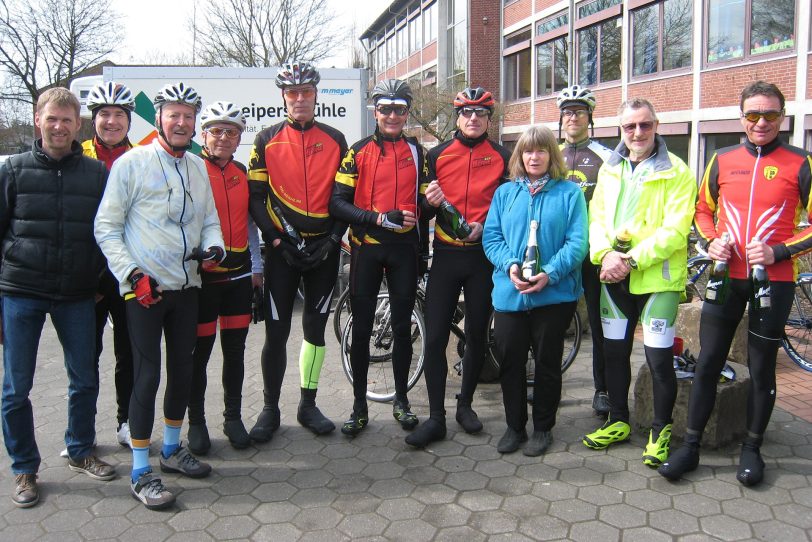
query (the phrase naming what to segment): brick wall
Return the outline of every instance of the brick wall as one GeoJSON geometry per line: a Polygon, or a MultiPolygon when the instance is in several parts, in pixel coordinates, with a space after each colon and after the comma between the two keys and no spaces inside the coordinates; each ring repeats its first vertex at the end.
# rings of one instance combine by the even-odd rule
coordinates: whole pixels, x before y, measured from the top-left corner
{"type": "Polygon", "coordinates": [[[629,98],[641,97],[649,100],[658,112],[665,111],[690,110],[692,106],[692,74],[670,78],[629,84],[627,94],[629,98]]]}
{"type": "Polygon", "coordinates": [[[499,24],[498,24],[501,6],[500,0],[470,0],[468,44],[477,44],[468,48],[469,60],[469,68],[468,81],[470,86],[480,86],[492,92],[495,98],[499,101],[500,65],[501,55],[500,48],[501,40],[499,24]]]}
{"type": "Polygon", "coordinates": [[[535,0],[535,12],[537,13],[542,11],[556,4],[560,3],[560,0],[535,0]]]}
{"type": "Polygon", "coordinates": [[[741,90],[748,84],[760,79],[778,85],[788,102],[795,99],[796,64],[795,58],[788,58],[776,60],[702,73],[701,78],[701,94],[700,103],[702,108],[738,105],[739,103],[741,90]]]}
{"type": "MultiPolygon", "coordinates": [[[[541,99],[536,101],[535,116],[535,123],[554,122],[558,122],[560,115],[560,113],[556,103],[556,96],[550,96],[552,97],[541,99]]],[[[529,124],[529,116],[527,121],[529,124]]]]}
{"type": "Polygon", "coordinates": [[[529,124],[530,120],[530,102],[525,102],[523,103],[517,103],[506,105],[504,108],[504,126],[519,126],[529,124]]]}
{"type": "Polygon", "coordinates": [[[418,68],[422,65],[421,55],[419,51],[410,56],[408,59],[408,71],[410,72],[418,68]]]}
{"type": "Polygon", "coordinates": [[[436,40],[430,44],[423,49],[423,63],[425,64],[437,59],[437,42],[436,40]]]}
{"type": "Polygon", "coordinates": [[[593,118],[610,117],[616,117],[617,110],[622,102],[622,98],[621,86],[595,90],[594,93],[596,98],[597,104],[596,108],[593,114],[593,118]]]}
{"type": "Polygon", "coordinates": [[[812,76],[809,75],[812,74],[812,54],[807,56],[807,82],[806,95],[806,99],[812,99],[812,76]]]}
{"type": "Polygon", "coordinates": [[[503,22],[504,27],[506,28],[525,18],[530,16],[532,12],[532,0],[519,0],[505,7],[504,9],[503,22]]]}
{"type": "Polygon", "coordinates": [[[407,62],[406,60],[402,60],[397,64],[395,70],[397,79],[398,78],[403,78],[407,72],[407,62]]]}

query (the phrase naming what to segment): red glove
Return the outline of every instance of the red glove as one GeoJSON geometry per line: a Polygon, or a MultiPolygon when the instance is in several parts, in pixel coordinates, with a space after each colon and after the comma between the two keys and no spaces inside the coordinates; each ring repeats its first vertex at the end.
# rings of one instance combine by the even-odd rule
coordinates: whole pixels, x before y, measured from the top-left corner
{"type": "Polygon", "coordinates": [[[157,281],[153,278],[141,272],[133,274],[130,278],[131,287],[139,304],[147,308],[151,305],[158,303],[161,299],[160,292],[157,281]]]}

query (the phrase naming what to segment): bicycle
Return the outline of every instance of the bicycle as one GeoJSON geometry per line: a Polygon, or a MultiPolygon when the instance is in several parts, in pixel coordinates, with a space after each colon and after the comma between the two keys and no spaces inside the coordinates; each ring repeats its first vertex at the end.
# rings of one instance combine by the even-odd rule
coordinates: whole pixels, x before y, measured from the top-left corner
{"type": "Polygon", "coordinates": [[[812,273],[804,272],[798,274],[792,308],[786,323],[781,343],[789,358],[804,370],[812,372],[812,273]]]}

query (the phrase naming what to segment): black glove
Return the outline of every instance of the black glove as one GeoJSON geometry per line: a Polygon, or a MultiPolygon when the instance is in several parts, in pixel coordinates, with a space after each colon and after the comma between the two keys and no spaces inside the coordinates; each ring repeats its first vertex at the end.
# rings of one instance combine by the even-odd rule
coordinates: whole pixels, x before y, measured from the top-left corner
{"type": "Polygon", "coordinates": [[[340,245],[340,239],[334,234],[321,238],[307,244],[304,250],[306,256],[304,259],[305,266],[309,269],[316,267],[329,258],[332,254],[336,253],[340,245]]]}
{"type": "Polygon", "coordinates": [[[252,320],[254,324],[264,321],[265,319],[264,297],[262,288],[254,287],[251,308],[252,320]]]}
{"type": "Polygon", "coordinates": [[[380,226],[387,229],[394,230],[398,230],[403,229],[404,218],[404,214],[402,210],[392,210],[382,214],[383,216],[382,221],[380,226]]]}
{"type": "Polygon", "coordinates": [[[208,261],[214,261],[219,263],[223,259],[224,253],[223,249],[218,246],[213,246],[204,251],[197,247],[193,248],[189,256],[186,257],[184,261],[188,261],[195,260],[199,262],[208,261]]]}
{"type": "Polygon", "coordinates": [[[305,268],[305,253],[297,248],[295,245],[286,239],[281,239],[279,245],[272,249],[278,252],[289,266],[290,266],[301,271],[305,268]]]}

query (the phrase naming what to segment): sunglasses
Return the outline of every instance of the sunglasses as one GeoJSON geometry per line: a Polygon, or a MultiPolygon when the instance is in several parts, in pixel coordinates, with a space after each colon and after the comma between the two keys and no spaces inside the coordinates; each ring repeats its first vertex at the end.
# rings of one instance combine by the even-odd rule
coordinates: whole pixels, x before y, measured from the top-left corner
{"type": "Polygon", "coordinates": [[[653,129],[655,123],[652,121],[643,121],[645,122],[633,123],[629,123],[621,126],[624,132],[628,134],[633,134],[638,127],[641,132],[647,132],[653,129]]]}
{"type": "Polygon", "coordinates": [[[491,111],[486,108],[463,107],[460,111],[460,115],[466,118],[471,118],[472,114],[479,118],[483,118],[490,115],[491,111]]]}
{"type": "Polygon", "coordinates": [[[568,118],[575,117],[580,118],[584,118],[588,116],[588,111],[584,109],[573,110],[569,109],[562,110],[562,116],[568,118]]]}
{"type": "Polygon", "coordinates": [[[206,130],[207,133],[216,138],[224,137],[228,139],[234,139],[239,137],[241,133],[240,131],[234,128],[224,128],[214,127],[206,130]]]}
{"type": "Polygon", "coordinates": [[[779,119],[783,115],[783,110],[779,111],[771,110],[769,111],[750,111],[742,113],[742,117],[746,119],[749,122],[755,123],[759,122],[762,117],[769,122],[773,122],[779,119]]]}
{"type": "Polygon", "coordinates": [[[301,97],[304,99],[309,99],[315,96],[316,92],[315,88],[296,89],[290,88],[286,88],[284,92],[285,97],[295,99],[293,98],[301,97]]]}
{"type": "Polygon", "coordinates": [[[407,106],[399,105],[381,105],[376,108],[378,113],[384,116],[388,116],[393,113],[397,116],[404,116],[408,114],[409,110],[407,106]]]}

